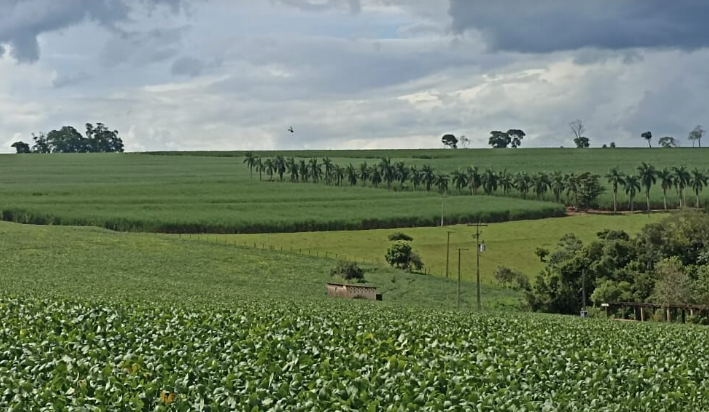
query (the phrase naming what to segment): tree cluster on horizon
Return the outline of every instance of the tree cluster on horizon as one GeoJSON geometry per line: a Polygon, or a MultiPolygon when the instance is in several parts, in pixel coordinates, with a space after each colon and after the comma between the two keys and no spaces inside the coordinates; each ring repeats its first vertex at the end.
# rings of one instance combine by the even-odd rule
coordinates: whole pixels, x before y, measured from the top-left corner
{"type": "Polygon", "coordinates": [[[90,123],[86,123],[86,128],[85,137],[72,126],[64,126],[59,130],[53,130],[46,134],[42,133],[32,135],[34,143],[31,147],[28,143],[21,141],[13,143],[11,147],[15,148],[17,153],[99,153],[120,152],[124,152],[124,145],[122,140],[118,135],[118,131],[109,129],[102,123],[97,123],[95,127],[90,123]]]}

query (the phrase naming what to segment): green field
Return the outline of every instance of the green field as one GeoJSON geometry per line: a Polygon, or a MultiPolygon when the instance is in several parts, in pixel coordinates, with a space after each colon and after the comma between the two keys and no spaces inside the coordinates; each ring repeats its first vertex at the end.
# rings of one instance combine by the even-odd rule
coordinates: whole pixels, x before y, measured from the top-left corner
{"type": "MultiPolygon", "coordinates": [[[[432,226],[440,223],[442,196],[424,191],[402,193],[359,187],[336,188],[318,184],[295,184],[258,181],[250,178],[240,159],[185,156],[154,156],[123,154],[67,155],[0,155],[0,209],[4,220],[37,224],[88,225],[124,231],[208,233],[293,232],[298,231],[363,229],[405,226],[432,226]]],[[[545,217],[563,214],[563,207],[546,202],[527,201],[487,196],[474,197],[449,197],[446,201],[446,222],[497,221],[545,217]]]]}
{"type": "MultiPolygon", "coordinates": [[[[125,302],[159,301],[177,305],[235,304],[244,299],[277,297],[287,299],[328,299],[325,295],[325,283],[331,279],[329,272],[335,265],[334,260],[270,251],[263,251],[229,245],[190,241],[167,235],[120,233],[97,228],[37,226],[0,222],[0,290],[9,293],[51,294],[58,297],[79,298],[88,297],[125,302]]],[[[456,308],[456,282],[431,276],[404,273],[379,265],[362,265],[366,270],[365,279],[383,294],[385,304],[414,305],[440,309],[456,308]]],[[[485,308],[518,308],[519,294],[484,284],[485,308]]],[[[475,306],[474,284],[465,281],[461,295],[462,305],[467,308],[475,306]]]]}
{"type": "MultiPolygon", "coordinates": [[[[365,161],[370,165],[375,164],[383,157],[391,158],[392,162],[403,161],[408,165],[420,167],[428,165],[441,172],[450,173],[457,169],[464,169],[469,166],[476,166],[483,171],[489,168],[499,171],[506,170],[511,173],[524,172],[531,174],[538,172],[591,172],[604,176],[610,169],[615,167],[627,174],[634,174],[638,165],[644,161],[659,169],[685,165],[690,170],[697,168],[704,171],[709,167],[709,148],[693,148],[655,149],[637,148],[596,149],[546,149],[461,149],[367,150],[331,151],[256,151],[254,155],[266,158],[281,155],[288,157],[304,158],[313,157],[329,157],[336,163],[343,165],[351,163],[356,166],[365,161]]],[[[180,156],[227,156],[242,157],[245,152],[160,152],[180,156]]],[[[653,207],[658,209],[663,206],[661,188],[657,185],[651,190],[651,199],[653,207]]],[[[601,207],[612,210],[612,193],[609,189],[600,199],[601,207]]],[[[628,198],[621,187],[619,194],[619,208],[628,210],[628,198]]],[[[635,199],[635,208],[641,209],[645,207],[644,193],[639,192],[635,199]]],[[[674,190],[670,190],[667,195],[671,206],[677,206],[678,196],[674,190]]],[[[687,189],[685,194],[690,205],[694,206],[694,196],[691,189],[687,189]]],[[[703,206],[709,202],[709,189],[701,196],[703,206]]],[[[512,196],[520,196],[513,190],[512,196]]],[[[451,183],[451,194],[455,192],[451,183]]]]}
{"type": "MultiPolygon", "coordinates": [[[[412,245],[422,258],[429,273],[438,276],[445,276],[446,260],[447,232],[451,232],[450,242],[449,270],[451,278],[457,278],[458,248],[469,250],[461,252],[461,266],[462,278],[471,281],[475,278],[475,243],[473,235],[476,229],[463,225],[434,228],[385,229],[362,231],[346,231],[236,235],[194,235],[190,239],[211,242],[227,242],[258,249],[283,250],[303,255],[314,255],[358,261],[386,263],[384,259],[385,252],[392,242],[388,241],[388,234],[402,232],[413,237],[412,245]]],[[[571,217],[499,223],[482,228],[482,239],[487,246],[480,262],[482,282],[494,284],[494,270],[501,266],[519,270],[528,275],[532,280],[545,266],[534,253],[537,247],[543,247],[553,251],[562,235],[573,233],[584,242],[595,240],[597,232],[607,229],[622,229],[632,235],[638,232],[646,224],[658,222],[667,216],[666,214],[605,215],[591,215],[582,214],[571,217]]]]}

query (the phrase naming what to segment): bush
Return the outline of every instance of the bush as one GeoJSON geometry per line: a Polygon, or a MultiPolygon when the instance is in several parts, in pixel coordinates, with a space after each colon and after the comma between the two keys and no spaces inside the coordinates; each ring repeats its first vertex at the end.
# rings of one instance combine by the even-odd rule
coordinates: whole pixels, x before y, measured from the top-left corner
{"type": "Polygon", "coordinates": [[[331,270],[330,275],[333,276],[338,276],[346,280],[364,280],[364,270],[362,269],[354,262],[338,261],[335,267],[331,270]]]}
{"type": "Polygon", "coordinates": [[[424,265],[419,256],[414,252],[413,253],[411,246],[407,242],[398,241],[389,248],[385,256],[386,261],[393,267],[406,270],[410,272],[412,269],[419,270],[424,267],[424,265]]]}
{"type": "Polygon", "coordinates": [[[516,290],[527,290],[531,289],[531,285],[527,276],[520,272],[506,267],[500,266],[495,273],[495,277],[501,286],[506,288],[510,288],[516,290]]]}
{"type": "Polygon", "coordinates": [[[412,237],[401,232],[397,232],[389,235],[388,238],[389,241],[413,241],[412,237]]]}
{"type": "Polygon", "coordinates": [[[547,255],[548,257],[550,253],[550,251],[549,250],[545,248],[537,247],[535,251],[535,254],[539,257],[541,262],[546,262],[547,255]]]}

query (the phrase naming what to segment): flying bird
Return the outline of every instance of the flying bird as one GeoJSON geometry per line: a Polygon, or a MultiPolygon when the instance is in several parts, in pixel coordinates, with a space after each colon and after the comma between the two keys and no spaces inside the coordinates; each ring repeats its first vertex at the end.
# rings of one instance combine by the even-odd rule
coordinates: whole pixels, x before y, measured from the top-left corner
{"type": "Polygon", "coordinates": [[[293,127],[292,126],[287,129],[287,130],[292,133],[294,133],[293,127]]]}

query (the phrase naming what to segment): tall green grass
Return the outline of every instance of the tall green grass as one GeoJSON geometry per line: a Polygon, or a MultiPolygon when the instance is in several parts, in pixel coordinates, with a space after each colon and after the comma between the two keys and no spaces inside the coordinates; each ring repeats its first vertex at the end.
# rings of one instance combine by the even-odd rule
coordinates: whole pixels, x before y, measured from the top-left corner
{"type": "MultiPolygon", "coordinates": [[[[368,229],[419,226],[434,226],[440,224],[442,199],[440,195],[423,191],[398,192],[362,187],[330,187],[320,184],[299,184],[259,181],[257,175],[252,179],[240,159],[186,156],[152,156],[123,154],[25,155],[0,156],[0,213],[4,220],[21,223],[53,225],[92,225],[114,230],[177,233],[255,233],[368,229]]],[[[558,216],[564,213],[563,208],[551,203],[491,197],[473,197],[451,196],[445,200],[444,217],[446,224],[471,222],[480,220],[490,222],[558,216]]]]}

